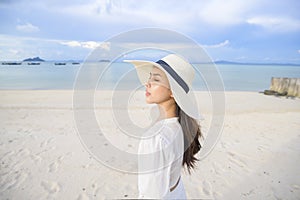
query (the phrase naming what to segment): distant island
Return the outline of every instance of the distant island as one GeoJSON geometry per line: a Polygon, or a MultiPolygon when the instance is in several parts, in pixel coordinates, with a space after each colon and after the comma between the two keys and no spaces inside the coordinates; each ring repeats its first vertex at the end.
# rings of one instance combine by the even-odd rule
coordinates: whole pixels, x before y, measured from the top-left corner
{"type": "Polygon", "coordinates": [[[28,58],[23,60],[23,62],[44,62],[46,61],[38,57],[33,57],[35,58],[28,58]]]}
{"type": "Polygon", "coordinates": [[[239,62],[235,62],[229,61],[222,60],[218,61],[214,61],[215,64],[224,64],[239,65],[281,65],[296,66],[300,66],[300,64],[288,63],[255,63],[239,62]]]}

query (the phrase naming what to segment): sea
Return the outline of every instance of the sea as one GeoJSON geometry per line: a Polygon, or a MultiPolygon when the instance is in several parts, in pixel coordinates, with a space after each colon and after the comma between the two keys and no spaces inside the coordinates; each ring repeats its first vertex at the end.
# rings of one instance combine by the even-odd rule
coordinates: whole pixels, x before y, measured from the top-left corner
{"type": "MultiPolygon", "coordinates": [[[[95,89],[122,89],[143,88],[139,82],[133,66],[131,64],[122,62],[111,63],[107,62],[83,63],[79,63],[66,62],[65,65],[57,65],[53,62],[41,62],[40,65],[29,65],[25,62],[19,65],[10,65],[0,64],[0,90],[70,90],[80,88],[83,82],[87,84],[84,86],[95,89]]],[[[193,64],[197,71],[193,87],[196,90],[204,90],[223,89],[226,91],[249,91],[260,92],[269,89],[272,77],[277,77],[300,78],[300,65],[280,65],[276,64],[272,65],[258,64],[219,64],[213,65],[197,64],[193,64]],[[215,87],[214,83],[218,84],[215,87]]]]}

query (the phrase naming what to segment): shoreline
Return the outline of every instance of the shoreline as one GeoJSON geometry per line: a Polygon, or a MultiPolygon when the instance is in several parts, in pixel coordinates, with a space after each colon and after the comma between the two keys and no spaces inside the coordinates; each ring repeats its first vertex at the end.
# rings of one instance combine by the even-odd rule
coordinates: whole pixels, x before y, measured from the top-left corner
{"type": "MultiPolygon", "coordinates": [[[[214,94],[221,95],[221,99],[217,99],[214,101],[222,101],[222,94],[224,94],[225,100],[224,98],[225,109],[226,113],[259,112],[300,112],[300,98],[294,98],[278,97],[270,95],[265,95],[259,92],[239,91],[227,91],[225,92],[214,92],[214,94]]],[[[0,102],[0,109],[18,108],[39,109],[73,109],[73,90],[0,90],[1,97],[0,102]]],[[[131,103],[136,103],[136,107],[131,105],[131,108],[143,108],[148,106],[144,101],[144,91],[137,91],[136,93],[132,94],[125,91],[119,91],[112,93],[112,90],[106,90],[104,91],[91,91],[91,94],[93,94],[95,106],[91,107],[98,109],[111,108],[110,102],[113,94],[117,94],[122,97],[135,100],[131,103]]],[[[207,114],[213,113],[212,97],[210,92],[205,91],[196,91],[194,93],[197,99],[200,112],[207,114]]]]}

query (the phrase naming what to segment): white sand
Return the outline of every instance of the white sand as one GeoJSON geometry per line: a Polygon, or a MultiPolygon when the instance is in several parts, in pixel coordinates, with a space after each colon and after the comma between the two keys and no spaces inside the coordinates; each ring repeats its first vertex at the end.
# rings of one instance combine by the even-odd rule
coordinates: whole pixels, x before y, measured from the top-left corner
{"type": "MultiPolygon", "coordinates": [[[[101,164],[90,155],[81,143],[76,131],[72,108],[72,91],[0,91],[0,131],[0,199],[99,199],[136,198],[138,194],[137,187],[137,176],[116,171],[101,164]]],[[[300,199],[300,99],[290,99],[274,97],[252,92],[226,92],[226,114],[221,139],[211,154],[199,163],[197,168],[191,176],[186,173],[182,175],[188,198],[219,199],[300,199]]],[[[208,129],[211,117],[211,102],[208,95],[199,93],[197,98],[201,99],[200,106],[205,119],[202,123],[204,133],[208,129]]],[[[112,134],[107,137],[126,147],[128,151],[136,149],[136,143],[129,144],[112,134]]],[[[104,104],[96,104],[96,114],[109,112],[109,95],[105,95],[106,100],[104,104]]],[[[137,105],[143,105],[143,98],[139,95],[135,100],[137,105]]],[[[114,128],[108,122],[106,129],[113,130],[114,128]]],[[[148,123],[141,117],[141,123],[148,123]]]]}

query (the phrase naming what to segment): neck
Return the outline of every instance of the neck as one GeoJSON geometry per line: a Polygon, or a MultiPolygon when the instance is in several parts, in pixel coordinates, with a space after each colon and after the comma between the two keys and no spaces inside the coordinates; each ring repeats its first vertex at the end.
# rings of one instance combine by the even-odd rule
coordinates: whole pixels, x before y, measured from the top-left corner
{"type": "Polygon", "coordinates": [[[160,113],[160,117],[158,118],[163,119],[169,118],[176,117],[177,117],[176,112],[176,105],[174,100],[173,98],[169,100],[161,103],[159,104],[158,105],[160,113]]]}

